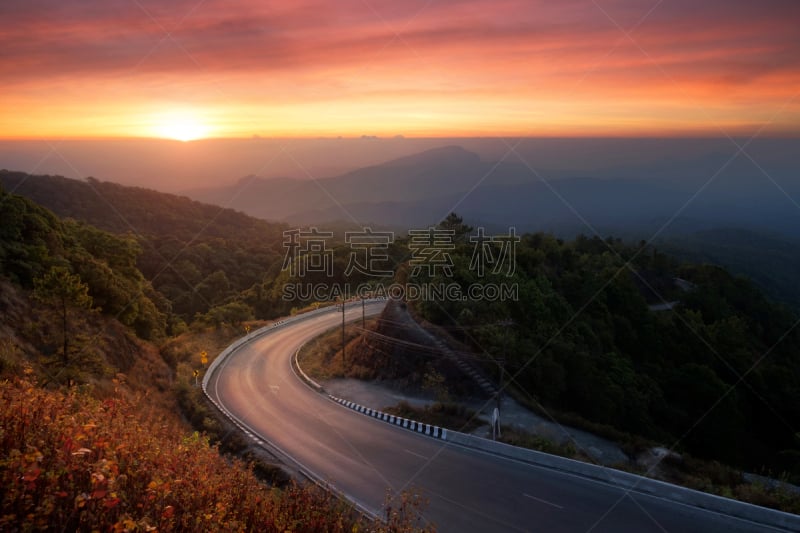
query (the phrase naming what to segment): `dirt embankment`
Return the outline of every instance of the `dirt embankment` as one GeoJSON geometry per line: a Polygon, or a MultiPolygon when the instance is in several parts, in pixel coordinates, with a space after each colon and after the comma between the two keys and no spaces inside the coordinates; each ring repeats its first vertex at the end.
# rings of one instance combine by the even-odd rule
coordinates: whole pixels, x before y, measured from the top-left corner
{"type": "Polygon", "coordinates": [[[390,300],[372,327],[367,329],[348,346],[348,357],[353,364],[373,369],[375,379],[408,392],[425,392],[435,394],[439,399],[476,398],[484,397],[485,393],[447,356],[446,347],[434,337],[420,328],[411,316],[403,303],[390,300]]]}

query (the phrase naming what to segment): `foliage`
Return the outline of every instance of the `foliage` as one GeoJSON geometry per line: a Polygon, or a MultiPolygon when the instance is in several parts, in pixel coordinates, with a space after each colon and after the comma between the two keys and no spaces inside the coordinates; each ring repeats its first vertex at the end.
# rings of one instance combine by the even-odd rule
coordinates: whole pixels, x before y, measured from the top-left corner
{"type": "Polygon", "coordinates": [[[455,242],[467,242],[470,234],[474,228],[464,223],[463,218],[456,213],[450,212],[436,227],[452,233],[454,243],[455,242]]]}
{"type": "MultiPolygon", "coordinates": [[[[651,439],[674,444],[682,450],[756,471],[786,473],[791,481],[800,481],[800,445],[793,422],[800,419],[800,329],[792,312],[767,300],[751,283],[714,266],[681,264],[643,243],[629,246],[616,239],[578,237],[569,243],[543,233],[523,235],[516,248],[515,271],[475,273],[468,225],[453,213],[439,225],[454,232],[452,273],[410,272],[408,240],[399,239],[389,247],[387,264],[397,265],[395,282],[459,284],[464,289],[475,283],[516,284],[518,298],[492,301],[484,299],[415,302],[416,310],[423,318],[448,329],[459,342],[472,347],[487,373],[500,382],[500,367],[504,367],[505,382],[529,401],[651,439]],[[671,302],[671,310],[655,312],[650,304],[671,302]]],[[[350,249],[339,245],[332,250],[333,277],[318,272],[303,276],[282,270],[284,226],[253,219],[242,214],[170,195],[91,180],[84,181],[2,172],[3,181],[64,215],[87,223],[63,222],[34,202],[0,191],[0,267],[4,276],[26,288],[55,266],[78,275],[96,304],[146,337],[157,338],[198,315],[213,324],[235,324],[250,317],[247,306],[260,318],[277,316],[314,298],[283,298],[287,284],[356,284],[382,281],[347,269],[350,249]],[[114,236],[86,224],[123,234],[114,236]]],[[[374,368],[358,359],[349,370],[364,377],[375,376],[374,368]]],[[[388,368],[393,359],[383,354],[388,368]]]]}
{"type": "Polygon", "coordinates": [[[69,310],[70,333],[67,362],[63,358],[63,326],[59,310],[52,305],[38,302],[32,293],[0,279],[0,314],[4,318],[0,322],[0,358],[6,358],[10,376],[29,364],[41,386],[51,387],[67,384],[104,388],[108,386],[108,379],[119,373],[127,374],[141,392],[143,382],[154,397],[160,396],[171,379],[166,373],[167,369],[154,347],[136,337],[133,331],[112,318],[93,311],[74,309],[69,310]]]}
{"type": "Polygon", "coordinates": [[[59,312],[62,329],[63,348],[62,359],[65,364],[69,361],[69,349],[71,313],[76,310],[91,308],[92,300],[88,293],[88,286],[81,281],[80,276],[71,273],[64,267],[54,266],[40,278],[34,279],[34,296],[41,301],[53,304],[59,312]]]}
{"type": "Polygon", "coordinates": [[[666,456],[658,467],[665,474],[664,478],[670,482],[698,490],[733,498],[753,504],[776,509],[795,514],[800,513],[800,495],[795,487],[785,486],[784,481],[775,479],[749,480],[741,472],[715,461],[703,461],[686,454],[679,457],[672,454],[666,456]]]}
{"type": "Polygon", "coordinates": [[[384,412],[428,424],[468,433],[480,427],[483,423],[478,417],[476,413],[460,404],[437,402],[429,406],[417,407],[413,406],[403,399],[397,405],[384,408],[384,412]]]}
{"type": "Polygon", "coordinates": [[[4,489],[0,499],[0,530],[47,529],[56,525],[65,530],[106,531],[284,531],[295,530],[327,532],[365,530],[388,531],[413,531],[413,507],[406,500],[387,510],[387,524],[368,524],[334,496],[316,489],[293,485],[283,490],[269,489],[260,483],[247,466],[238,461],[228,462],[199,433],[181,437],[179,429],[145,406],[115,397],[99,401],[73,390],[66,394],[39,389],[26,380],[0,382],[0,451],[0,481],[4,489]]]}
{"type": "Polygon", "coordinates": [[[213,325],[218,328],[224,324],[228,324],[237,328],[244,322],[253,319],[253,309],[245,303],[239,301],[235,301],[213,307],[205,316],[205,321],[213,325]]]}
{"type": "MultiPolygon", "coordinates": [[[[243,327],[222,326],[213,328],[207,327],[194,331],[186,332],[165,342],[160,349],[161,357],[173,370],[172,391],[182,414],[193,428],[202,432],[225,453],[241,454],[247,448],[247,443],[237,431],[225,425],[225,421],[219,418],[217,412],[207,399],[198,385],[202,381],[208,366],[202,362],[204,353],[212,360],[237,338],[246,333],[243,327]]],[[[259,322],[248,324],[255,329],[265,324],[259,322]]]]}
{"type": "MultiPolygon", "coordinates": [[[[404,495],[387,508],[386,523],[371,524],[329,493],[297,487],[271,491],[262,486],[249,470],[236,461],[232,467],[201,434],[183,438],[180,427],[145,402],[124,400],[124,393],[99,401],[74,388],[66,392],[48,391],[32,386],[32,381],[6,380],[0,384],[0,444],[0,482],[5,489],[0,497],[0,530],[44,529],[57,524],[67,530],[190,530],[343,531],[347,530],[412,531],[417,499],[404,495]]],[[[0,275],[27,289],[34,288],[47,309],[58,300],[67,311],[95,303],[105,315],[83,313],[81,329],[92,356],[111,345],[106,337],[120,336],[114,317],[135,329],[142,337],[163,337],[171,304],[146,280],[139,267],[151,241],[139,235],[115,236],[81,222],[61,220],[32,201],[0,191],[0,275]],[[97,331],[107,325],[110,331],[97,331]]],[[[211,316],[236,325],[252,316],[248,305],[228,298],[242,289],[236,282],[248,257],[226,253],[224,238],[218,236],[217,247],[200,243],[205,262],[197,288],[193,286],[185,293],[205,300],[217,310],[211,316]],[[230,268],[218,268],[217,259],[226,259],[230,268]]],[[[28,345],[28,340],[43,338],[51,323],[42,312],[40,323],[24,325],[25,332],[8,328],[4,319],[0,370],[7,373],[23,371],[31,378],[39,372],[50,388],[58,385],[45,368],[38,372],[20,361],[41,347],[28,345]],[[18,354],[20,341],[25,343],[25,355],[18,354]]],[[[191,367],[176,361],[178,393],[187,388],[185,376],[191,367]]],[[[97,390],[107,386],[99,371],[81,391],[97,390]]],[[[210,428],[216,420],[211,411],[189,413],[210,428]]],[[[61,206],[96,215],[95,206],[68,202],[61,206]]],[[[201,405],[194,388],[180,398],[191,408],[201,405]]],[[[265,225],[254,224],[254,242],[263,247],[262,235],[256,235],[265,225]]],[[[135,369],[140,361],[125,361],[130,354],[116,354],[120,361],[135,369]]],[[[150,216],[150,205],[137,204],[140,216],[150,216]]],[[[156,281],[169,263],[150,278],[156,281]]],[[[195,219],[191,223],[207,226],[211,223],[195,219]]],[[[196,233],[177,254],[198,238],[196,233]]],[[[57,202],[81,197],[60,196],[57,202]]],[[[28,308],[26,317],[42,309],[28,308]]],[[[262,268],[251,270],[259,280],[262,268]]],[[[220,221],[231,216],[218,212],[220,221]]],[[[164,386],[159,378],[152,387],[164,386]]],[[[149,369],[153,361],[143,361],[149,369]]],[[[36,354],[31,360],[40,363],[36,354]]]]}
{"type": "MultiPolygon", "coordinates": [[[[123,244],[118,245],[114,256],[129,258],[129,252],[135,251],[135,265],[152,285],[171,305],[172,312],[185,321],[224,302],[227,297],[256,286],[256,299],[263,279],[272,280],[280,270],[283,254],[283,225],[256,219],[232,210],[193,201],[187,198],[140,188],[124,186],[91,178],[81,181],[55,176],[32,176],[19,172],[2,171],[0,180],[13,190],[52,210],[59,216],[72,218],[84,222],[84,228],[92,227],[121,236],[123,244]]],[[[20,270],[34,268],[38,248],[32,248],[13,265],[20,270]]],[[[261,318],[271,318],[283,313],[283,307],[273,308],[266,303],[255,308],[261,318]]]]}
{"type": "Polygon", "coordinates": [[[524,400],[662,442],[667,442],[703,458],[711,458],[756,471],[786,472],[793,481],[800,481],[800,465],[793,459],[800,450],[792,421],[800,420],[800,331],[795,327],[797,319],[788,310],[767,300],[751,283],[714,266],[681,264],[642,244],[629,246],[618,240],[580,237],[568,243],[545,234],[526,234],[516,248],[516,271],[509,275],[487,272],[480,278],[470,267],[472,246],[457,243],[451,254],[453,261],[452,277],[440,271],[429,277],[424,271],[411,280],[417,283],[457,283],[465,288],[471,283],[505,283],[518,285],[518,298],[497,301],[477,300],[420,301],[413,304],[422,317],[448,329],[458,340],[472,346],[484,361],[484,370],[500,381],[498,359],[504,359],[506,379],[524,400]],[[676,301],[672,310],[653,312],[648,305],[676,301]]]}
{"type": "Polygon", "coordinates": [[[445,376],[434,368],[429,365],[429,367],[423,376],[423,382],[422,386],[424,390],[434,393],[438,402],[443,403],[449,403],[451,400],[451,396],[447,386],[445,376]]]}
{"type": "Polygon", "coordinates": [[[543,437],[525,432],[513,427],[502,426],[499,441],[515,446],[536,450],[555,455],[576,459],[586,460],[586,458],[582,457],[571,442],[556,443],[543,437]]]}
{"type": "MultiPolygon", "coordinates": [[[[77,222],[59,220],[53,213],[25,198],[7,193],[0,189],[0,274],[25,288],[33,289],[35,280],[45,281],[47,276],[53,277],[52,268],[62,269],[76,277],[70,284],[86,286],[90,297],[103,313],[116,318],[134,329],[142,338],[155,339],[163,337],[169,305],[163,297],[156,293],[135,265],[141,250],[135,241],[129,237],[119,237],[77,222]]],[[[52,296],[54,287],[50,286],[49,291],[52,296]]]]}
{"type": "Polygon", "coordinates": [[[722,266],[732,273],[747,276],[773,300],[787,305],[796,312],[800,311],[800,284],[796,283],[796,276],[800,266],[800,243],[795,239],[765,232],[739,229],[717,229],[698,232],[679,237],[664,239],[657,244],[661,250],[684,261],[695,263],[708,263],[722,266]]]}
{"type": "Polygon", "coordinates": [[[71,253],[70,260],[76,271],[89,286],[95,304],[105,313],[132,327],[140,337],[148,339],[163,337],[166,326],[166,318],[163,313],[171,308],[163,296],[156,292],[137,267],[137,260],[143,251],[136,240],[129,235],[116,236],[83,223],[68,220],[64,222],[66,229],[76,238],[77,246],[71,253]]]}
{"type": "Polygon", "coordinates": [[[351,261],[367,261],[360,254],[348,245],[336,241],[326,244],[326,253],[329,253],[330,272],[319,269],[305,269],[302,263],[309,258],[300,253],[287,268],[270,271],[265,275],[261,284],[254,286],[243,294],[244,300],[256,309],[256,316],[260,317],[271,311],[279,311],[279,314],[287,314],[294,308],[302,308],[319,300],[334,301],[362,295],[356,293],[360,286],[368,289],[380,283],[387,283],[391,281],[391,276],[381,277],[373,272],[386,271],[390,273],[408,257],[408,248],[400,238],[375,255],[386,254],[384,259],[374,259],[369,269],[362,271],[352,267],[351,261]],[[327,287],[332,289],[318,295],[313,292],[314,287],[327,287]],[[342,288],[342,294],[336,293],[336,288],[342,288]],[[351,294],[345,293],[347,287],[351,294]]]}
{"type": "MultiPolygon", "coordinates": [[[[359,379],[374,379],[379,376],[372,361],[364,361],[359,355],[356,344],[362,342],[360,324],[351,323],[346,325],[345,331],[346,351],[347,359],[342,362],[341,327],[333,328],[302,346],[298,354],[298,360],[302,370],[314,379],[327,379],[347,377],[359,379]]],[[[374,320],[369,320],[366,325],[368,329],[374,327],[374,320]]]]}

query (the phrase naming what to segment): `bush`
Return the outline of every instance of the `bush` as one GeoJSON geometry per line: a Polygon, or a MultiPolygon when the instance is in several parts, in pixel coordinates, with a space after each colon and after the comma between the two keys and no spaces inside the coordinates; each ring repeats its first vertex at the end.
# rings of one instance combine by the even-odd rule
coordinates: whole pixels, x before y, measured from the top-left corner
{"type": "Polygon", "coordinates": [[[120,399],[97,400],[73,390],[63,393],[36,388],[24,380],[0,382],[0,482],[0,531],[26,531],[53,528],[87,531],[286,531],[291,530],[335,532],[362,530],[411,531],[410,512],[397,517],[396,525],[368,524],[337,498],[321,490],[291,485],[283,490],[266,488],[241,461],[227,462],[201,433],[185,436],[163,413],[120,399]]]}

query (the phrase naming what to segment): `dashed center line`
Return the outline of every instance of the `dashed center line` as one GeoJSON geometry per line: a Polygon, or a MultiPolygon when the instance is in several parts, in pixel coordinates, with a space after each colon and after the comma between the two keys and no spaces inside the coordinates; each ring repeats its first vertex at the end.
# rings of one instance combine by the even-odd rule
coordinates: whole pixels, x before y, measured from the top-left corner
{"type": "Polygon", "coordinates": [[[429,458],[420,454],[419,454],[407,449],[404,449],[405,452],[424,460],[428,460],[429,458]]]}
{"type": "Polygon", "coordinates": [[[530,495],[526,493],[523,493],[523,496],[544,504],[560,509],[561,509],[565,508],[562,506],[546,500],[530,495]]]}

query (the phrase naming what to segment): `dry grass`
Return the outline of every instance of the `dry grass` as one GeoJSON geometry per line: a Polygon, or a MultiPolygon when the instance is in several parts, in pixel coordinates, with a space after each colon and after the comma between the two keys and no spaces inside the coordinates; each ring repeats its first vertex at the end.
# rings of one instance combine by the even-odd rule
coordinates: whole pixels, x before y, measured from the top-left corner
{"type": "MultiPolygon", "coordinates": [[[[360,379],[372,379],[374,371],[348,357],[342,358],[341,341],[341,327],[339,326],[328,331],[314,339],[302,347],[298,355],[298,361],[304,372],[314,379],[323,380],[337,378],[350,377],[360,379]]],[[[356,354],[356,346],[360,342],[361,332],[361,322],[346,324],[345,331],[345,356],[356,354]]],[[[367,329],[373,327],[375,319],[365,321],[367,329]]]]}
{"type": "Polygon", "coordinates": [[[404,499],[388,513],[388,523],[368,523],[334,496],[320,490],[293,485],[284,490],[271,489],[260,483],[248,466],[238,461],[229,462],[200,434],[187,435],[162,412],[142,402],[132,403],[123,398],[110,398],[100,401],[74,389],[64,392],[42,390],[24,379],[0,381],[0,454],[0,482],[4,488],[0,501],[0,530],[17,531],[49,530],[54,527],[69,531],[307,531],[311,532],[382,531],[418,531],[413,522],[418,501],[404,499]]]}

